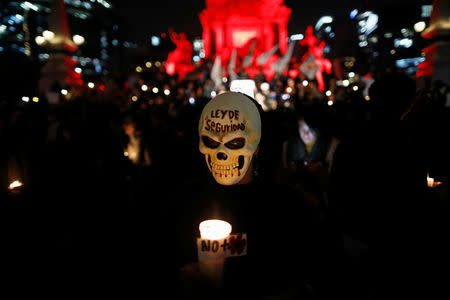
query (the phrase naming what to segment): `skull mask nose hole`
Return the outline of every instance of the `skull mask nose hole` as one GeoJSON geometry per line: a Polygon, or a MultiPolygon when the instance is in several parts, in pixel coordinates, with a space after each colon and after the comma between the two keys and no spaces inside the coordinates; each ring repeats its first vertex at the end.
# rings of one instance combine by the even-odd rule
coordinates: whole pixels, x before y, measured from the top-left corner
{"type": "Polygon", "coordinates": [[[218,160],[226,160],[228,158],[226,154],[222,152],[218,152],[217,155],[216,154],[218,160]]]}

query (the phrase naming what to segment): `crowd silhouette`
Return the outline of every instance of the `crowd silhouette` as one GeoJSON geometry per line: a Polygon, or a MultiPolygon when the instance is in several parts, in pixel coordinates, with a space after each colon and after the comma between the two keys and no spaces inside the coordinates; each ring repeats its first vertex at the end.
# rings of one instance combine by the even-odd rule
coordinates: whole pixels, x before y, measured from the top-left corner
{"type": "MultiPolygon", "coordinates": [[[[176,203],[184,200],[160,197],[179,188],[203,183],[209,175],[202,155],[198,149],[198,119],[205,104],[215,95],[227,90],[230,82],[225,80],[218,90],[209,75],[212,62],[208,62],[195,76],[188,76],[183,80],[166,74],[162,68],[153,66],[140,73],[130,72],[106,76],[95,82],[95,88],[85,86],[69,88],[68,96],[60,95],[59,104],[49,103],[44,94],[37,103],[18,101],[2,102],[0,124],[0,168],[1,198],[9,213],[6,237],[9,245],[23,253],[28,249],[38,249],[49,256],[62,257],[68,251],[77,250],[77,257],[99,256],[104,251],[117,255],[139,248],[143,228],[160,227],[158,213],[162,199],[176,203]],[[24,185],[15,192],[7,189],[12,179],[20,179],[24,185]]],[[[394,265],[399,274],[406,275],[411,266],[405,254],[428,255],[432,264],[443,264],[445,227],[448,223],[448,146],[445,140],[449,117],[449,86],[435,81],[429,87],[417,88],[415,80],[396,69],[384,69],[374,76],[375,80],[369,91],[369,98],[363,95],[364,82],[356,82],[351,86],[335,86],[333,104],[329,104],[329,97],[319,91],[315,80],[304,85],[304,77],[291,78],[277,73],[269,83],[263,76],[257,77],[255,98],[263,110],[264,136],[261,142],[261,160],[258,171],[267,185],[277,182],[297,187],[296,191],[307,197],[321,216],[324,226],[333,227],[346,251],[358,264],[371,249],[371,257],[364,275],[376,281],[367,270],[376,272],[394,265]],[[283,145],[294,137],[299,138],[298,117],[306,115],[318,124],[326,137],[334,137],[340,141],[332,153],[332,165],[328,159],[320,171],[322,181],[306,180],[305,169],[295,174],[283,162],[283,145]],[[438,189],[429,189],[426,185],[427,171],[444,183],[438,189]],[[434,257],[429,247],[437,251],[434,257]]],[[[395,281],[395,274],[387,272],[385,283],[371,282],[368,290],[353,291],[362,299],[362,295],[380,298],[395,281]]],[[[324,281],[336,278],[340,274],[326,274],[324,281]]],[[[76,263],[62,260],[60,269],[76,263]]],[[[416,282],[426,278],[422,275],[410,279],[416,282]]],[[[433,286],[441,292],[439,282],[433,286]]],[[[427,272],[430,266],[421,264],[427,272]]],[[[238,78],[247,78],[241,72],[238,78]]]]}

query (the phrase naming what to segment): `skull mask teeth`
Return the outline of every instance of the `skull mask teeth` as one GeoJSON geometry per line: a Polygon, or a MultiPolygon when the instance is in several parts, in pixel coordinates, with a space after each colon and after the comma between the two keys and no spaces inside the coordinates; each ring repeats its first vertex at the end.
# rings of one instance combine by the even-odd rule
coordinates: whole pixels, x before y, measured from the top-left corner
{"type": "MultiPolygon", "coordinates": [[[[229,162],[231,163],[227,165],[219,164],[217,160],[213,161],[211,160],[211,156],[207,155],[209,169],[217,176],[221,177],[234,176],[239,176],[240,174],[240,170],[244,166],[239,164],[237,159],[232,159],[234,160],[229,162]]],[[[243,158],[243,156],[239,156],[239,158],[243,158]]]]}
{"type": "Polygon", "coordinates": [[[205,155],[205,159],[208,167],[216,181],[220,184],[226,185],[230,185],[238,183],[248,170],[252,157],[259,143],[260,137],[260,117],[256,105],[247,97],[239,93],[229,92],[219,95],[208,103],[203,110],[199,124],[199,130],[200,138],[199,149],[201,153],[205,155]]]}

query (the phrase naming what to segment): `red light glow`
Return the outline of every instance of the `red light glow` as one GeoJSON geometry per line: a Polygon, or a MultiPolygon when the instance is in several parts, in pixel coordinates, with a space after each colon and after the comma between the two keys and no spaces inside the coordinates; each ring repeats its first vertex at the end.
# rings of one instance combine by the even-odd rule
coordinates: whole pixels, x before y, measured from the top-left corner
{"type": "Polygon", "coordinates": [[[299,72],[299,71],[295,69],[293,69],[289,70],[289,73],[288,73],[291,78],[296,78],[298,76],[299,72]]]}
{"type": "Polygon", "coordinates": [[[255,30],[234,30],[232,33],[233,46],[238,48],[243,46],[252,38],[256,37],[257,35],[257,31],[255,30]]]}

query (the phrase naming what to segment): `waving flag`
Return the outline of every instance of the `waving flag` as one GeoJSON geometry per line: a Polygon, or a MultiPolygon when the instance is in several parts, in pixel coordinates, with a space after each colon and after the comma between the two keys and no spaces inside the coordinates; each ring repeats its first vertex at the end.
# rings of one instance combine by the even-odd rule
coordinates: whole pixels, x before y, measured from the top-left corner
{"type": "Polygon", "coordinates": [[[303,63],[300,67],[300,71],[310,80],[313,80],[316,76],[316,74],[319,69],[319,67],[316,62],[314,55],[310,54],[303,63]]]}
{"type": "Polygon", "coordinates": [[[210,76],[212,80],[213,80],[215,84],[215,88],[219,88],[222,83],[222,74],[223,72],[221,64],[221,58],[218,54],[218,56],[216,56],[214,63],[212,67],[210,76]]]}
{"type": "Polygon", "coordinates": [[[255,48],[257,39],[253,39],[253,40],[250,47],[249,51],[244,59],[242,63],[243,67],[247,67],[251,65],[252,64],[252,60],[254,49],[255,48]]]}
{"type": "Polygon", "coordinates": [[[291,41],[288,46],[288,49],[285,54],[272,65],[274,72],[281,74],[283,71],[288,65],[292,56],[295,44],[296,44],[296,41],[291,41]]]}
{"type": "Polygon", "coordinates": [[[263,65],[268,59],[271,55],[272,55],[278,50],[279,46],[277,43],[273,48],[268,51],[263,53],[256,58],[256,60],[259,65],[263,65]]]}
{"type": "Polygon", "coordinates": [[[235,70],[236,66],[236,60],[237,52],[236,48],[234,49],[233,50],[229,61],[228,68],[228,73],[231,80],[233,80],[237,78],[237,76],[234,70],[235,70]]]}

